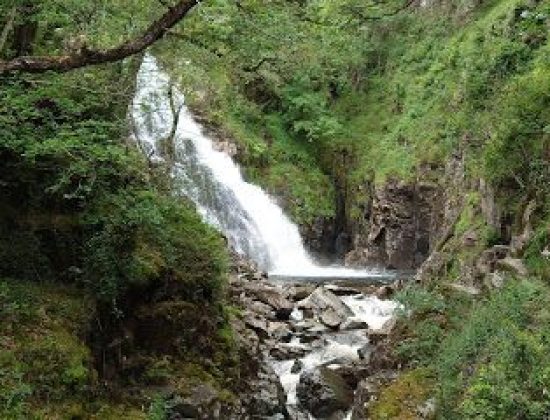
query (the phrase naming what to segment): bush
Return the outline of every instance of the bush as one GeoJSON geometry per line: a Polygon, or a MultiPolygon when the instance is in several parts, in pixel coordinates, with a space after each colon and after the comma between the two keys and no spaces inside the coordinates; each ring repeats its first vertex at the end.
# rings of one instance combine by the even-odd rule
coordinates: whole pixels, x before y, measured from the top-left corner
{"type": "Polygon", "coordinates": [[[86,218],[86,229],[91,232],[91,238],[85,245],[86,253],[83,278],[103,301],[114,303],[127,292],[145,291],[153,286],[175,296],[156,296],[157,299],[176,297],[191,301],[216,301],[223,286],[226,270],[226,253],[220,235],[204,224],[193,207],[185,205],[182,199],[162,196],[150,190],[130,191],[104,198],[86,218]]]}

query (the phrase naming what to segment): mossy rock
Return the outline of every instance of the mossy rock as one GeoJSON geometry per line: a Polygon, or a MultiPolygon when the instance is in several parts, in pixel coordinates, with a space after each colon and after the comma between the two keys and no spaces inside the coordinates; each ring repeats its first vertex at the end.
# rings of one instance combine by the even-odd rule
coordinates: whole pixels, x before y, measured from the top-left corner
{"type": "Polygon", "coordinates": [[[419,368],[403,374],[394,382],[382,391],[378,399],[368,410],[368,418],[375,420],[392,419],[413,420],[419,417],[418,411],[430,396],[433,391],[434,382],[430,376],[429,371],[419,368]]]}

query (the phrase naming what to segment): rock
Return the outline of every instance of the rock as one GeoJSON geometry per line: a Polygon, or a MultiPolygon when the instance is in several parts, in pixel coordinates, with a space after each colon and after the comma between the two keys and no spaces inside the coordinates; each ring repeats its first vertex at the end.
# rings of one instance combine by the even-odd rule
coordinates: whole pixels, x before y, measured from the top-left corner
{"type": "Polygon", "coordinates": [[[316,310],[320,312],[330,308],[340,317],[344,319],[353,316],[353,312],[342,302],[338,296],[323,287],[318,287],[309,297],[297,303],[298,308],[311,309],[316,310]]]}
{"type": "Polygon", "coordinates": [[[321,322],[328,327],[333,329],[337,329],[342,323],[345,319],[346,318],[341,317],[334,309],[330,308],[327,309],[321,313],[320,318],[321,322]]]}
{"type": "Polygon", "coordinates": [[[359,231],[354,240],[354,250],[346,256],[346,263],[361,266],[382,266],[387,268],[404,270],[417,268],[429,255],[431,246],[437,239],[437,233],[434,214],[441,209],[443,192],[438,185],[427,183],[406,183],[391,178],[386,184],[379,186],[369,186],[372,201],[369,206],[368,219],[359,227],[359,231]]]}
{"type": "Polygon", "coordinates": [[[191,418],[195,419],[206,418],[218,419],[220,407],[219,396],[216,390],[207,384],[198,384],[190,391],[189,395],[182,396],[177,394],[168,404],[169,408],[168,418],[191,418]]]}
{"type": "Polygon", "coordinates": [[[384,323],[382,327],[378,329],[369,329],[368,332],[369,343],[376,344],[385,339],[391,334],[391,332],[395,326],[397,321],[394,316],[384,323]]]}
{"type": "Polygon", "coordinates": [[[498,272],[488,273],[485,279],[485,284],[489,287],[499,289],[503,287],[505,282],[505,278],[502,274],[497,271],[498,272]]]}
{"type": "Polygon", "coordinates": [[[521,256],[534,234],[534,230],[531,221],[531,217],[537,206],[536,201],[532,200],[528,204],[525,209],[523,214],[522,221],[523,231],[518,235],[512,237],[511,242],[511,251],[512,255],[517,256],[521,256]]]}
{"type": "Polygon", "coordinates": [[[340,330],[344,331],[351,330],[358,330],[363,329],[367,330],[369,327],[367,323],[363,321],[359,320],[352,319],[348,319],[341,323],[340,326],[340,330]]]}
{"type": "Polygon", "coordinates": [[[397,377],[396,373],[393,371],[382,371],[360,381],[357,386],[354,397],[352,420],[363,420],[367,418],[368,408],[372,401],[376,399],[382,387],[385,386],[397,377]]]}
{"type": "Polygon", "coordinates": [[[277,344],[269,350],[269,355],[277,360],[287,360],[299,358],[304,357],[308,350],[308,348],[304,346],[293,346],[277,344]]]}
{"type": "Polygon", "coordinates": [[[480,277],[492,273],[495,269],[497,261],[502,259],[506,257],[510,250],[508,246],[502,245],[496,245],[484,251],[483,251],[476,263],[476,269],[480,277]]]}
{"type": "Polygon", "coordinates": [[[418,415],[420,419],[431,419],[435,418],[436,408],[436,402],[434,398],[431,398],[426,401],[420,406],[416,409],[418,415]]]}
{"type": "Polygon", "coordinates": [[[304,332],[306,331],[315,333],[326,332],[327,328],[314,320],[310,319],[305,320],[296,322],[292,325],[294,331],[299,332],[304,332]]]}
{"type": "Polygon", "coordinates": [[[292,337],[292,333],[289,328],[287,324],[283,322],[269,322],[267,326],[267,330],[270,336],[274,339],[278,341],[289,342],[292,337]]]}
{"type": "Polygon", "coordinates": [[[343,378],[346,383],[352,390],[356,389],[359,382],[370,375],[372,372],[372,370],[368,363],[362,362],[349,362],[349,361],[337,367],[330,367],[333,371],[343,378]]]}
{"type": "Polygon", "coordinates": [[[514,275],[524,277],[528,275],[528,271],[521,259],[509,257],[504,258],[504,259],[497,261],[496,266],[500,270],[508,272],[514,275]]]}
{"type": "Polygon", "coordinates": [[[298,359],[297,358],[291,368],[291,372],[292,374],[296,374],[300,372],[303,368],[303,362],[300,360],[298,359]]]}
{"type": "Polygon", "coordinates": [[[247,309],[249,309],[260,316],[265,318],[268,319],[274,319],[275,317],[275,313],[272,308],[272,307],[259,301],[251,301],[251,302],[245,305],[247,309]]]}
{"type": "Polygon", "coordinates": [[[341,376],[326,367],[319,367],[302,373],[297,387],[297,396],[300,403],[312,413],[315,417],[326,418],[341,410],[344,411],[350,406],[353,400],[353,392],[341,376]]]}
{"type": "Polygon", "coordinates": [[[386,299],[390,298],[393,294],[394,293],[394,289],[392,286],[388,285],[384,285],[379,288],[378,289],[375,294],[377,298],[382,299],[386,299]]]}
{"type": "Polygon", "coordinates": [[[256,299],[265,304],[270,306],[275,310],[277,318],[283,320],[288,320],[294,308],[294,306],[289,300],[284,297],[282,289],[262,283],[254,282],[256,283],[250,283],[245,285],[245,290],[247,294],[251,295],[256,299]]]}
{"type": "Polygon", "coordinates": [[[248,311],[243,315],[243,320],[246,326],[254,331],[261,339],[265,339],[269,337],[270,333],[268,327],[267,321],[248,311]]]}
{"type": "Polygon", "coordinates": [[[370,344],[365,344],[365,345],[358,349],[357,351],[359,358],[367,363],[370,361],[372,355],[373,349],[372,345],[370,344]]]}
{"type": "Polygon", "coordinates": [[[277,415],[282,414],[286,412],[286,395],[277,375],[268,364],[263,363],[258,374],[256,379],[248,382],[248,385],[251,392],[248,396],[248,400],[246,404],[248,412],[253,418],[277,415]]]}
{"type": "Polygon", "coordinates": [[[294,286],[290,287],[287,291],[288,294],[288,298],[294,301],[298,301],[302,300],[306,298],[315,290],[315,286],[311,285],[302,285],[300,286],[294,286]]]}
{"type": "Polygon", "coordinates": [[[463,293],[472,296],[476,296],[480,294],[481,292],[479,289],[473,286],[470,286],[458,283],[453,283],[446,285],[450,288],[461,293],[463,293]]]}
{"type": "Polygon", "coordinates": [[[361,293],[361,291],[357,289],[356,288],[330,284],[323,287],[338,296],[341,296],[356,295],[361,293]]]}
{"type": "Polygon", "coordinates": [[[465,232],[463,236],[462,237],[462,242],[465,247],[475,247],[479,239],[479,237],[476,231],[474,230],[470,230],[466,232],[465,232]]]}

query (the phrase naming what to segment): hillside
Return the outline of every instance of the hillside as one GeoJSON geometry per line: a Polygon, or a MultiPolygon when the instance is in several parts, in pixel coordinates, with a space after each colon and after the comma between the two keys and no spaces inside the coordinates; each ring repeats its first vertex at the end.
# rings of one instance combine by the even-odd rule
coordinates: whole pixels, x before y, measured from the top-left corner
{"type": "MultiPolygon", "coordinates": [[[[467,419],[543,418],[550,413],[550,334],[547,304],[550,294],[550,4],[549,0],[373,1],[354,0],[260,1],[204,1],[149,49],[185,96],[186,103],[221,148],[232,150],[246,178],[272,194],[299,227],[308,249],[321,259],[356,267],[375,267],[409,273],[394,298],[405,307],[384,344],[384,361],[372,369],[396,371],[367,406],[356,403],[368,385],[358,380],[353,419],[422,418],[417,407],[430,406],[428,417],[467,419]]],[[[170,160],[154,163],[136,144],[127,112],[135,94],[141,52],[121,61],[64,72],[0,74],[0,418],[178,418],[190,406],[189,399],[217,401],[219,418],[269,414],[247,390],[247,382],[261,378],[258,354],[251,355],[244,326],[248,308],[237,307],[235,278],[242,279],[243,270],[227,247],[227,238],[202,221],[194,204],[179,195],[170,160]]],[[[139,0],[109,1],[96,4],[78,0],[20,1],[0,4],[0,58],[9,60],[28,55],[68,54],[85,47],[106,48],[138,34],[160,15],[163,4],[139,0]]]]}

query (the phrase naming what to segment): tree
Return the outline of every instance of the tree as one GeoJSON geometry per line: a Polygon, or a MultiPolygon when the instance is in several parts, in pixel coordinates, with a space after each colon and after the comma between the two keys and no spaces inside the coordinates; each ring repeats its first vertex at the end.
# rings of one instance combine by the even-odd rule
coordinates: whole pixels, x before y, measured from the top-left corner
{"type": "MultiPolygon", "coordinates": [[[[107,49],[90,49],[84,44],[76,51],[69,54],[52,56],[19,56],[10,60],[0,60],[0,75],[17,71],[39,73],[51,70],[61,72],[88,66],[114,62],[143,51],[160,39],[172,28],[187,15],[194,6],[198,4],[198,0],[179,0],[175,5],[169,6],[167,11],[161,17],[155,21],[140,35],[113,48],[107,49]]],[[[161,4],[167,4],[163,0],[161,4]]],[[[7,25],[13,24],[8,21],[7,25]]]]}

